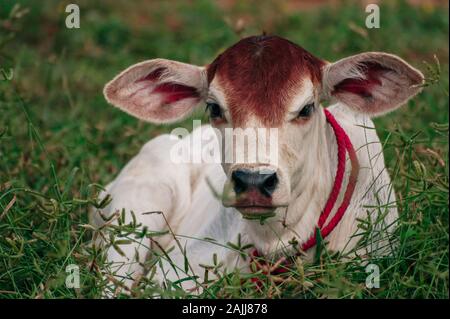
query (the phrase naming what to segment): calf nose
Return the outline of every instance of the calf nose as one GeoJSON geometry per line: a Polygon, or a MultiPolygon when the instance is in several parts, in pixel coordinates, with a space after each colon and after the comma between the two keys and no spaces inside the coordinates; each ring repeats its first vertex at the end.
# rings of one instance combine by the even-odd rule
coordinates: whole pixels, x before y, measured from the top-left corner
{"type": "Polygon", "coordinates": [[[268,197],[270,197],[274,191],[277,185],[278,181],[277,175],[274,171],[254,172],[247,170],[243,170],[239,169],[232,172],[231,178],[234,184],[234,190],[236,194],[242,193],[252,188],[256,188],[259,192],[268,197]]]}

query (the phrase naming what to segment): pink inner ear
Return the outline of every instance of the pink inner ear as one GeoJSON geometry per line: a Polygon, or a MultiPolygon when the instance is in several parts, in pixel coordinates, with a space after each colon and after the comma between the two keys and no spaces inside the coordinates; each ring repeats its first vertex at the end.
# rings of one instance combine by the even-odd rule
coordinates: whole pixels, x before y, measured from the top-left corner
{"type": "Polygon", "coordinates": [[[334,89],[333,94],[347,92],[359,95],[365,97],[371,97],[374,87],[382,85],[380,78],[383,72],[389,70],[376,63],[365,63],[363,68],[365,75],[366,79],[359,79],[349,78],[342,81],[335,85],[334,89]]]}
{"type": "Polygon", "coordinates": [[[150,73],[144,77],[138,80],[137,82],[149,81],[154,82],[158,80],[165,69],[166,68],[158,68],[150,73]]]}
{"type": "MultiPolygon", "coordinates": [[[[158,94],[163,95],[163,103],[166,104],[174,103],[180,100],[187,98],[198,98],[199,94],[195,88],[188,86],[176,83],[167,82],[157,85],[152,89],[152,85],[148,88],[153,90],[150,92],[158,94]]],[[[144,77],[135,82],[150,82],[155,85],[160,78],[165,68],[158,68],[144,77]]]]}
{"type": "Polygon", "coordinates": [[[174,83],[163,83],[157,86],[152,92],[162,94],[164,98],[164,103],[168,104],[173,103],[186,98],[198,98],[199,94],[195,88],[188,86],[180,84],[174,83]]]}

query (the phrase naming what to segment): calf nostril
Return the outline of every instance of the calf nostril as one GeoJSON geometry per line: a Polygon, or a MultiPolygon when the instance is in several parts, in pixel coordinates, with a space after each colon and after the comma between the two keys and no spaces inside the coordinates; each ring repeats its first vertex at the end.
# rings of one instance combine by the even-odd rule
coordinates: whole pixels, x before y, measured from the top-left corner
{"type": "Polygon", "coordinates": [[[272,194],[276,188],[278,183],[278,178],[275,172],[264,173],[258,172],[253,172],[246,170],[237,170],[232,172],[231,178],[233,182],[236,195],[238,195],[245,192],[251,188],[256,189],[263,195],[270,198],[272,194]]]}
{"type": "Polygon", "coordinates": [[[273,174],[267,174],[260,185],[259,190],[260,188],[261,193],[262,193],[267,196],[270,197],[274,191],[278,183],[278,179],[276,173],[271,173],[273,174]]]}
{"type": "Polygon", "coordinates": [[[247,190],[248,185],[247,176],[248,178],[247,173],[244,172],[240,170],[239,170],[232,172],[232,178],[234,185],[234,190],[236,194],[239,194],[247,190]]]}

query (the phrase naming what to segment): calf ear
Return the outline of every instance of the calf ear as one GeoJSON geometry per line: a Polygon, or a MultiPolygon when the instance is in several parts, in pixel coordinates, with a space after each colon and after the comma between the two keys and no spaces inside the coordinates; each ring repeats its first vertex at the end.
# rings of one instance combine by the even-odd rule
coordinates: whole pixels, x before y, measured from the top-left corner
{"type": "Polygon", "coordinates": [[[327,65],[323,68],[322,85],[324,94],[326,98],[333,98],[345,104],[356,111],[372,116],[380,115],[393,110],[404,104],[409,99],[421,91],[424,78],[423,74],[400,58],[394,55],[378,52],[369,52],[352,56],[327,65]]]}
{"type": "Polygon", "coordinates": [[[207,89],[207,84],[205,68],[179,62],[161,59],[154,59],[135,64],[122,72],[106,85],[104,89],[104,96],[108,102],[128,113],[140,119],[155,123],[168,123],[183,119],[191,113],[195,107],[202,99],[207,89]]]}

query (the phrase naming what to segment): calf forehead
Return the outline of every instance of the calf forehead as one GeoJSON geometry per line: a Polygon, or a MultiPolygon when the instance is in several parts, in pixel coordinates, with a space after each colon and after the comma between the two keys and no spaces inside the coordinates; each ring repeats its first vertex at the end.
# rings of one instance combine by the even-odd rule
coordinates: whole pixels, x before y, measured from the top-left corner
{"type": "Polygon", "coordinates": [[[303,80],[309,80],[316,84],[320,82],[322,65],[325,63],[297,45],[285,39],[274,36],[256,36],[243,39],[222,53],[207,67],[209,84],[214,78],[224,93],[234,126],[244,126],[249,116],[256,116],[265,126],[276,127],[282,124],[287,108],[287,103],[294,95],[300,92],[303,80]]]}

